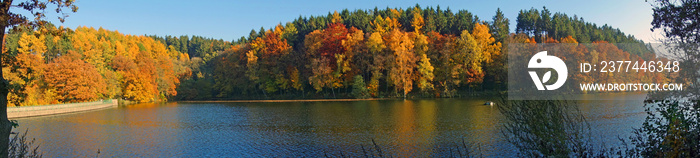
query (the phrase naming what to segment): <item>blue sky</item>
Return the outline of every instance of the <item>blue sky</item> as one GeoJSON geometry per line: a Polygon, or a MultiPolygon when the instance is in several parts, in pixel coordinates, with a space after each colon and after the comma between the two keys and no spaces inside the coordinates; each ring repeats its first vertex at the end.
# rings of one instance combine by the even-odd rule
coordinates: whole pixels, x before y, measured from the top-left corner
{"type": "Polygon", "coordinates": [[[99,27],[124,33],[138,35],[196,35],[227,40],[237,39],[248,34],[251,29],[270,28],[279,23],[285,23],[295,19],[300,16],[319,15],[324,15],[335,10],[350,9],[372,9],[376,6],[380,8],[395,7],[406,8],[419,4],[423,7],[431,6],[451,9],[455,12],[459,10],[468,10],[483,20],[491,20],[497,8],[501,8],[511,24],[511,32],[515,29],[517,13],[523,9],[535,8],[540,9],[545,6],[552,12],[563,12],[570,16],[577,15],[589,22],[593,22],[599,25],[608,24],[647,42],[653,42],[657,39],[662,37],[659,33],[650,31],[652,16],[651,5],[643,0],[598,0],[576,1],[547,1],[495,0],[473,1],[461,0],[439,1],[399,1],[389,0],[385,1],[367,0],[324,1],[305,0],[295,1],[271,0],[235,1],[211,0],[192,1],[170,0],[76,0],[79,8],[78,13],[72,13],[65,23],[61,24],[50,14],[48,18],[58,24],[73,28],[78,26],[99,27]]]}

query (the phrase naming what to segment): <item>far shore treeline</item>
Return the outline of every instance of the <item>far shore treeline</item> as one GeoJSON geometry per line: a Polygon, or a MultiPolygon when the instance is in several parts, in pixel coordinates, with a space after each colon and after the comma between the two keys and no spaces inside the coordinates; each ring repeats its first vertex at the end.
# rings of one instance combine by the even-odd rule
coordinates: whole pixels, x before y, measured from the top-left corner
{"type": "Polygon", "coordinates": [[[588,23],[582,18],[561,13],[551,13],[546,8],[523,10],[518,14],[515,34],[509,31],[510,22],[499,9],[491,19],[482,19],[465,10],[454,12],[449,9],[416,6],[405,9],[380,9],[332,12],[325,16],[300,17],[296,20],[267,29],[252,30],[248,37],[227,41],[195,36],[135,36],[99,28],[78,27],[74,30],[49,24],[36,28],[15,28],[5,36],[7,44],[3,51],[4,75],[10,82],[9,106],[38,105],[90,101],[109,98],[117,98],[139,102],[175,100],[274,99],[425,97],[462,97],[485,91],[500,91],[506,88],[506,43],[632,43],[618,46],[612,45],[602,48],[587,48],[598,50],[596,60],[606,60],[608,51],[632,60],[656,60],[655,53],[643,42],[610,26],[588,23]]]}

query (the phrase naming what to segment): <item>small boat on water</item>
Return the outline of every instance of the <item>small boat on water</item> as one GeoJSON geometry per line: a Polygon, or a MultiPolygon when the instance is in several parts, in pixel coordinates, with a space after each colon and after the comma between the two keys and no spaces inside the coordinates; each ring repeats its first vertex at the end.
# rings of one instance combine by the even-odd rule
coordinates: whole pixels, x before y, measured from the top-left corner
{"type": "Polygon", "coordinates": [[[487,105],[491,106],[495,105],[495,103],[491,101],[488,101],[486,102],[482,105],[487,105]]]}

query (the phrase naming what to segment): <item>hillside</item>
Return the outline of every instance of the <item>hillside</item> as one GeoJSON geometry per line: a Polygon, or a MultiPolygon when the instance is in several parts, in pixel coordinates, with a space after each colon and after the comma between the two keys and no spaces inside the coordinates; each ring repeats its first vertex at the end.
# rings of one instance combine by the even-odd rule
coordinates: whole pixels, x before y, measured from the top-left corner
{"type": "Polygon", "coordinates": [[[249,36],[233,41],[219,40],[197,36],[135,36],[107,30],[82,27],[73,30],[49,25],[39,28],[14,29],[6,36],[7,46],[4,50],[4,74],[12,86],[9,97],[11,105],[33,105],[87,101],[105,98],[119,98],[142,102],[162,100],[265,99],[407,97],[456,97],[472,95],[476,91],[503,90],[506,83],[505,54],[507,43],[594,43],[633,43],[620,46],[616,53],[647,60],[656,58],[643,42],[607,25],[599,26],[565,14],[533,9],[521,11],[518,15],[516,33],[509,32],[510,21],[498,9],[495,16],[485,21],[465,10],[454,12],[449,9],[416,6],[404,10],[396,8],[332,12],[325,16],[302,17],[270,29],[252,30],[249,36]]]}
{"type": "Polygon", "coordinates": [[[3,75],[10,82],[9,106],[28,105],[40,105],[61,103],[93,101],[105,98],[118,98],[142,102],[165,100],[169,97],[177,94],[176,88],[180,82],[180,78],[188,75],[190,71],[188,67],[189,59],[188,55],[179,52],[160,43],[149,37],[128,35],[113,31],[83,27],[76,28],[75,30],[59,28],[50,25],[41,28],[33,29],[24,28],[12,30],[6,37],[7,44],[3,51],[3,75]]]}
{"type": "MultiPolygon", "coordinates": [[[[563,13],[550,13],[546,8],[542,10],[532,9],[522,11],[518,14],[516,33],[508,32],[510,22],[499,9],[496,15],[487,21],[465,10],[454,12],[448,9],[415,6],[404,10],[396,8],[332,12],[325,16],[302,17],[270,29],[252,30],[249,36],[234,41],[230,49],[218,49],[204,45],[180,49],[200,61],[200,67],[193,70],[199,77],[184,80],[179,89],[180,94],[176,98],[181,100],[204,99],[328,98],[401,97],[407,94],[422,97],[455,97],[472,95],[474,91],[505,89],[506,78],[504,48],[509,42],[556,43],[560,41],[583,43],[627,43],[618,46],[620,52],[630,55],[629,59],[656,59],[654,53],[640,40],[608,25],[599,26],[576,16],[570,17],[563,13]],[[211,50],[211,54],[202,54],[201,47],[211,50]]],[[[180,37],[156,38],[170,45],[186,45],[180,37]]],[[[217,46],[222,42],[210,40],[211,45],[217,46]]],[[[602,53],[600,60],[604,60],[606,55],[602,53]]]]}

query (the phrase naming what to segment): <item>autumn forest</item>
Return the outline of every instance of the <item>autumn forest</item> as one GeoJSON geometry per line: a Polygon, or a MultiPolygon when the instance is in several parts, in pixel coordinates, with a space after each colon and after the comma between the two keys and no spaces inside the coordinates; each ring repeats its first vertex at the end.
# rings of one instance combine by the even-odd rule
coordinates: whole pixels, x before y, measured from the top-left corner
{"type": "MultiPolygon", "coordinates": [[[[593,56],[597,61],[613,56],[622,56],[632,60],[656,60],[655,54],[645,43],[608,25],[598,25],[587,22],[581,17],[549,12],[546,8],[522,10],[514,21],[507,19],[499,9],[494,17],[482,19],[466,10],[454,12],[449,9],[415,6],[404,9],[394,8],[331,12],[325,16],[300,17],[289,22],[267,29],[252,30],[248,36],[228,41],[197,36],[155,36],[131,35],[100,28],[79,27],[74,29],[59,27],[49,24],[35,28],[14,28],[5,36],[6,44],[3,49],[4,75],[10,84],[9,106],[40,105],[90,101],[113,98],[142,102],[177,100],[274,99],[330,98],[461,97],[483,92],[505,90],[507,82],[506,61],[507,43],[627,43],[623,45],[608,44],[605,48],[590,48],[595,54],[581,54],[581,58],[593,56]],[[516,22],[515,32],[509,32],[510,22],[516,22]]],[[[663,75],[649,78],[663,80],[663,75]]]]}

